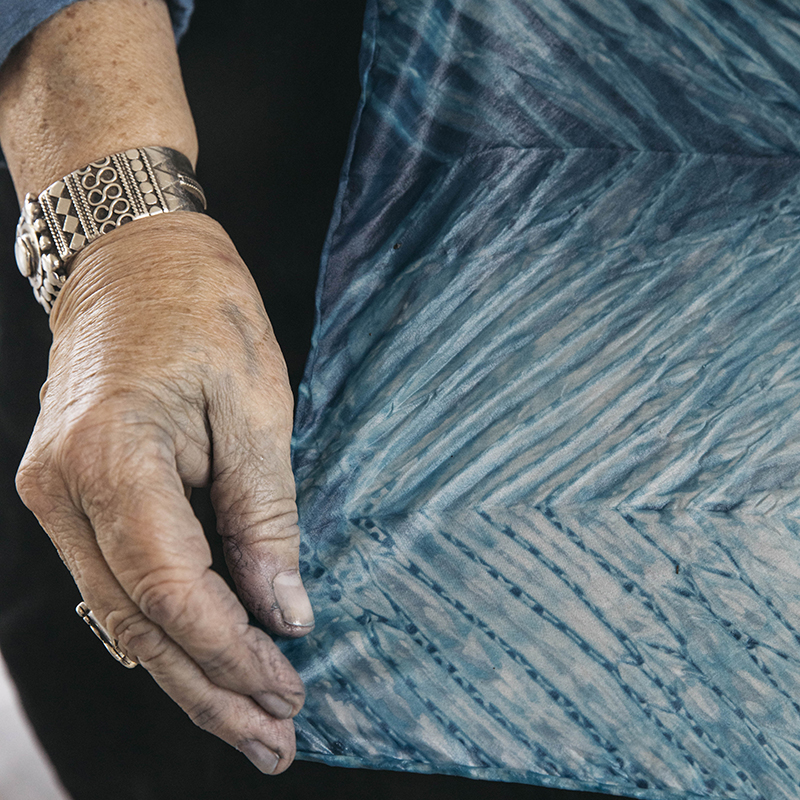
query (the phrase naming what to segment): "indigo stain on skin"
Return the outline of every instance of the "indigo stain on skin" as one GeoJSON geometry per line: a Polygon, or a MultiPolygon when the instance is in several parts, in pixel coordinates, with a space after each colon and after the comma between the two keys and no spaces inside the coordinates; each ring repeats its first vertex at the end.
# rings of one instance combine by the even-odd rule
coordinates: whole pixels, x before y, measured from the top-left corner
{"type": "Polygon", "coordinates": [[[294,448],[307,583],[318,622],[309,638],[282,646],[307,682],[307,705],[296,720],[300,756],[336,764],[459,774],[652,799],[796,800],[800,776],[800,547],[798,472],[800,465],[800,13],[768,0],[535,0],[370,0],[362,56],[363,99],[323,260],[314,346],[300,394],[294,448]]]}
{"type": "Polygon", "coordinates": [[[233,301],[227,299],[222,302],[220,307],[223,314],[231,323],[236,332],[238,340],[241,344],[248,373],[252,375],[258,374],[260,370],[260,362],[249,324],[241,310],[233,301]]]}

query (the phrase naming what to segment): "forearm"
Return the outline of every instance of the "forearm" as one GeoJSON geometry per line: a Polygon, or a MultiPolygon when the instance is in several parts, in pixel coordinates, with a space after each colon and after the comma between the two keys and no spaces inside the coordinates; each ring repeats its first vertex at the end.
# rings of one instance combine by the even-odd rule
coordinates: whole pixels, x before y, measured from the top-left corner
{"type": "Polygon", "coordinates": [[[194,163],[197,156],[196,133],[183,87],[167,6],[162,0],[81,0],[52,16],[16,47],[0,71],[0,141],[20,200],[28,192],[37,193],[69,172],[105,155],[143,145],[163,145],[184,153],[194,163]]]}

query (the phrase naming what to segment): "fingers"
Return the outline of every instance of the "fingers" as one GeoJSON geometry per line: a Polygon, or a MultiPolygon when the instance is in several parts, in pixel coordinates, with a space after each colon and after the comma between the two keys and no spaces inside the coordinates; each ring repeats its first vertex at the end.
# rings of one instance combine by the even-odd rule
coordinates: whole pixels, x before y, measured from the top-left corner
{"type": "MultiPolygon", "coordinates": [[[[253,743],[258,743],[260,755],[254,762],[263,773],[276,774],[286,769],[293,761],[295,750],[293,725],[290,720],[275,719],[251,698],[221,687],[210,680],[194,660],[129,600],[107,568],[93,570],[91,586],[79,587],[96,617],[125,653],[136,658],[148,671],[160,686],[187,714],[195,724],[242,751],[250,758],[253,743]]],[[[100,552],[95,555],[97,565],[103,564],[100,552]]]]}
{"type": "MultiPolygon", "coordinates": [[[[104,432],[97,436],[94,427],[72,432],[77,444],[61,443],[60,468],[66,474],[80,476],[71,492],[79,501],[70,505],[85,514],[91,527],[83,536],[93,535],[105,562],[126,596],[219,687],[252,698],[274,715],[287,718],[299,712],[304,698],[302,683],[288,661],[265,633],[247,623],[247,612],[219,575],[210,569],[211,557],[201,526],[194,517],[176,469],[168,438],[141,417],[137,423],[107,430],[108,422],[96,423],[104,432]]],[[[51,499],[59,495],[54,468],[26,458],[19,484],[21,493],[61,550],[82,587],[92,587],[92,582],[81,575],[81,557],[74,553],[74,522],[64,530],[68,497],[56,508],[51,499]]],[[[118,420],[124,416],[112,410],[110,418],[118,420]]],[[[138,642],[148,644],[153,632],[138,642]]],[[[137,658],[143,655],[137,648],[131,654],[137,658]]],[[[108,609],[119,605],[105,603],[108,609]]]]}
{"type": "MultiPolygon", "coordinates": [[[[248,624],[247,612],[219,575],[210,569],[211,556],[203,531],[192,512],[176,472],[157,445],[146,439],[137,445],[136,483],[117,488],[113,505],[89,502],[86,507],[100,550],[123,589],[141,611],[175,641],[216,685],[256,699],[281,717],[293,715],[301,708],[304,697],[301,681],[285,657],[266,634],[248,624]]],[[[98,480],[109,480],[105,476],[120,472],[111,466],[97,471],[98,480]]],[[[83,491],[84,497],[106,497],[108,489],[98,492],[83,491]]]]}
{"type": "Polygon", "coordinates": [[[197,725],[242,751],[263,773],[276,774],[286,769],[293,760],[295,751],[293,726],[290,720],[277,719],[261,707],[254,698],[217,685],[187,652],[136,606],[111,571],[97,543],[89,520],[66,502],[53,496],[38,507],[41,522],[57,544],[60,554],[73,575],[85,601],[92,610],[94,617],[117,643],[120,650],[146,668],[161,687],[189,716],[197,725]]]}
{"type": "Polygon", "coordinates": [[[236,583],[239,595],[250,610],[271,630],[283,636],[302,636],[314,628],[314,614],[299,572],[299,549],[300,535],[295,498],[295,489],[289,454],[290,423],[281,429],[270,415],[270,396],[264,395],[264,409],[245,416],[241,411],[237,417],[248,420],[238,436],[235,431],[215,438],[212,496],[229,569],[236,583]]]}

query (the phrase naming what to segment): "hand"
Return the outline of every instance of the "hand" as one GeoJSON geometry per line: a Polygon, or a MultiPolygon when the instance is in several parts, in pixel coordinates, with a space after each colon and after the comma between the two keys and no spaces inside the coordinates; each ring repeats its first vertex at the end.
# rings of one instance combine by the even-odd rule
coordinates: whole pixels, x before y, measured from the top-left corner
{"type": "Polygon", "coordinates": [[[285,771],[295,755],[293,717],[304,703],[301,680],[267,634],[249,624],[243,604],[211,568],[211,552],[187,499],[189,487],[210,486],[226,557],[242,601],[271,631],[284,636],[301,636],[313,627],[313,614],[298,573],[298,531],[294,483],[289,460],[292,402],[283,360],[254,282],[224,231],[205,215],[179,212],[132,222],[99,239],[79,254],[51,317],[53,336],[49,375],[41,394],[41,412],[17,477],[18,492],[52,539],[94,615],[127,654],[139,661],[198,725],[243,751],[264,773],[285,771]]]}

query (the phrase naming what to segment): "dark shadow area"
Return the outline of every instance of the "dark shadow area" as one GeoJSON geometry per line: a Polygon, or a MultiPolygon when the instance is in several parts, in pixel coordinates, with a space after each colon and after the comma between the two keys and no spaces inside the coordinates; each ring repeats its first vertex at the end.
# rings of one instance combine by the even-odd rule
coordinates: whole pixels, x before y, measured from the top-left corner
{"type": "Polygon", "coordinates": [[[299,384],[309,346],[313,320],[317,268],[337,188],[340,170],[359,93],[357,65],[364,0],[347,0],[333,4],[313,0],[301,3],[199,0],[190,31],[180,46],[184,76],[200,139],[199,178],[209,197],[209,211],[228,231],[256,278],[288,365],[293,389],[299,384]]]}

